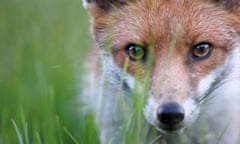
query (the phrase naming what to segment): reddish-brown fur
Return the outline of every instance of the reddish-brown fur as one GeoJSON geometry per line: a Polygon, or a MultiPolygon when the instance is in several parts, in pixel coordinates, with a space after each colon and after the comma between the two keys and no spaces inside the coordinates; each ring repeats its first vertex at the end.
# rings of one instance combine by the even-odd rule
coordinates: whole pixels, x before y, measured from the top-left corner
{"type": "MultiPolygon", "coordinates": [[[[176,93],[178,102],[186,97],[190,91],[190,85],[197,87],[199,80],[206,75],[212,70],[225,61],[227,53],[233,42],[240,39],[235,39],[240,32],[239,9],[223,10],[223,7],[216,7],[217,4],[202,0],[197,1],[187,0],[169,1],[163,0],[140,0],[135,2],[129,2],[125,5],[121,7],[114,7],[110,10],[102,10],[104,9],[90,7],[90,13],[93,17],[93,33],[100,47],[108,47],[112,52],[115,63],[122,69],[127,58],[125,51],[127,45],[132,43],[141,45],[153,51],[153,63],[151,87],[152,92],[159,97],[163,93],[173,95],[172,93],[176,93]],[[212,55],[208,59],[197,62],[193,62],[188,59],[188,55],[191,47],[201,42],[208,42],[213,44],[214,48],[212,55]],[[173,50],[170,62],[167,67],[167,62],[171,48],[173,50]],[[162,93],[158,93],[160,88],[162,93]],[[164,80],[161,79],[165,76],[164,80]]],[[[144,77],[146,70],[146,64],[132,61],[129,60],[127,71],[132,75],[139,73],[144,77]]]]}
{"type": "MultiPolygon", "coordinates": [[[[144,115],[146,119],[151,125],[156,127],[163,136],[159,142],[166,141],[170,144],[175,144],[178,139],[177,137],[168,137],[172,131],[177,132],[184,130],[183,137],[189,137],[188,143],[202,143],[201,139],[206,139],[206,143],[210,144],[214,143],[225,127],[225,122],[232,118],[233,122],[223,138],[221,144],[230,143],[239,143],[239,130],[235,128],[239,126],[239,106],[239,77],[240,73],[239,69],[240,33],[240,0],[86,0],[84,4],[92,18],[91,30],[95,43],[97,49],[92,56],[93,62],[89,64],[91,68],[93,75],[101,77],[92,82],[91,88],[100,88],[96,92],[92,94],[96,108],[97,122],[99,123],[101,134],[100,139],[101,143],[108,143],[118,133],[119,127],[114,125],[121,122],[121,110],[117,106],[119,97],[126,99],[131,98],[131,94],[133,87],[137,87],[140,93],[143,91],[135,81],[145,82],[146,79],[150,87],[147,90],[147,100],[144,110],[144,115]],[[193,49],[198,43],[208,43],[213,46],[212,53],[206,58],[198,60],[191,57],[193,49]],[[128,46],[134,44],[144,47],[148,53],[147,60],[133,61],[127,53],[128,46]],[[175,111],[169,113],[169,106],[167,110],[170,115],[172,120],[167,119],[168,125],[162,120],[163,108],[170,105],[175,111]],[[95,55],[99,50],[103,50],[103,67],[101,76],[100,76],[98,67],[99,61],[95,55]],[[205,125],[206,119],[209,126],[206,132],[206,137],[199,137],[202,133],[201,120],[205,125]],[[184,119],[179,124],[172,124],[173,121],[177,119],[176,113],[182,115],[184,119]],[[223,107],[226,103],[230,103],[234,106],[230,106],[223,107]],[[101,100],[101,104],[95,102],[97,99],[101,100]],[[129,75],[125,75],[124,70],[126,69],[129,75]],[[115,93],[120,90],[121,96],[115,93]],[[194,130],[189,127],[192,123],[194,130]],[[212,135],[212,139],[208,137],[212,135]]],[[[116,136],[116,143],[121,137],[116,136]]],[[[127,106],[132,104],[126,102],[127,106]]]]}

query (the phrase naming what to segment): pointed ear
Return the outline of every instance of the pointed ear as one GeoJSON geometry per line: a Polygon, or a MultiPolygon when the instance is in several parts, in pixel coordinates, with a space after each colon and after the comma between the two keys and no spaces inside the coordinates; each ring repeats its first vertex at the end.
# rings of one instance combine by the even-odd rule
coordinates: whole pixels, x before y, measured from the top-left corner
{"type": "Polygon", "coordinates": [[[116,7],[126,4],[126,1],[128,0],[83,0],[83,5],[87,10],[89,7],[93,8],[102,9],[100,10],[108,11],[114,7],[114,6],[116,7]]]}
{"type": "Polygon", "coordinates": [[[229,9],[236,8],[240,8],[240,0],[212,0],[215,2],[221,4],[224,8],[229,9]]]}

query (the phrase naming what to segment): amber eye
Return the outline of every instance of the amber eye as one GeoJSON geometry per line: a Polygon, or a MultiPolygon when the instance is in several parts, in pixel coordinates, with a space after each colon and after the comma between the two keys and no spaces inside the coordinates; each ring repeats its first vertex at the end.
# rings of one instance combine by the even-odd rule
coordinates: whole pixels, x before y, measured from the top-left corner
{"type": "Polygon", "coordinates": [[[126,49],[126,54],[129,58],[130,60],[135,61],[141,61],[145,59],[146,55],[146,49],[143,47],[139,45],[133,44],[131,44],[127,46],[126,49]]]}
{"type": "Polygon", "coordinates": [[[207,58],[211,55],[213,47],[212,44],[205,42],[201,43],[200,43],[196,45],[192,48],[192,56],[193,60],[202,60],[207,58]]]}

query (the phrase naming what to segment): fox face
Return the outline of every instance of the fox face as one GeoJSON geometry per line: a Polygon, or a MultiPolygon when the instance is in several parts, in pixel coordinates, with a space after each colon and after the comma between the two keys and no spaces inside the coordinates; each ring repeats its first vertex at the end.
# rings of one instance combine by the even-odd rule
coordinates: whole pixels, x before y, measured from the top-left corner
{"type": "MultiPolygon", "coordinates": [[[[215,91],[228,80],[239,74],[240,52],[240,12],[239,5],[240,1],[217,0],[179,0],[175,1],[171,0],[118,0],[114,1],[110,0],[88,0],[84,3],[92,18],[92,25],[91,30],[98,47],[105,51],[110,52],[113,65],[123,70],[126,65],[126,71],[135,82],[142,83],[148,75],[149,77],[149,87],[146,106],[145,104],[144,113],[147,120],[160,131],[165,134],[180,131],[195,120],[199,116],[200,110],[200,105],[215,91]],[[139,79],[135,79],[136,75],[138,75],[139,79]]],[[[131,81],[125,80],[130,85],[131,81]]]]}

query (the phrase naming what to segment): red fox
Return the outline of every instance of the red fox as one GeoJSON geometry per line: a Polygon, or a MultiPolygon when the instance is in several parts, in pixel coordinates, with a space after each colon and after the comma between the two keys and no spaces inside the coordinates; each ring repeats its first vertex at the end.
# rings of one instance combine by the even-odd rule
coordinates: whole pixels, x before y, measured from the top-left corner
{"type": "MultiPolygon", "coordinates": [[[[203,143],[212,144],[216,143],[227,144],[240,144],[240,98],[240,0],[84,0],[83,4],[91,17],[91,31],[95,44],[96,48],[93,55],[96,59],[97,53],[101,53],[102,66],[101,72],[95,67],[98,60],[93,63],[87,63],[94,68],[94,77],[91,84],[92,97],[90,99],[94,102],[96,114],[96,120],[99,124],[101,143],[125,143],[123,140],[124,134],[118,137],[117,133],[121,132],[119,129],[121,114],[117,106],[120,94],[118,94],[119,88],[122,94],[121,96],[124,101],[130,97],[132,92],[137,90],[146,100],[145,106],[141,108],[148,124],[157,129],[162,136],[157,143],[178,144],[181,136],[187,137],[183,144],[194,144],[203,143]],[[207,123],[205,136],[200,136],[201,130],[207,123]],[[144,92],[145,87],[147,92],[144,92]]],[[[151,140],[147,140],[141,143],[150,143],[151,140]]],[[[131,105],[133,102],[125,102],[131,105]]]]}

